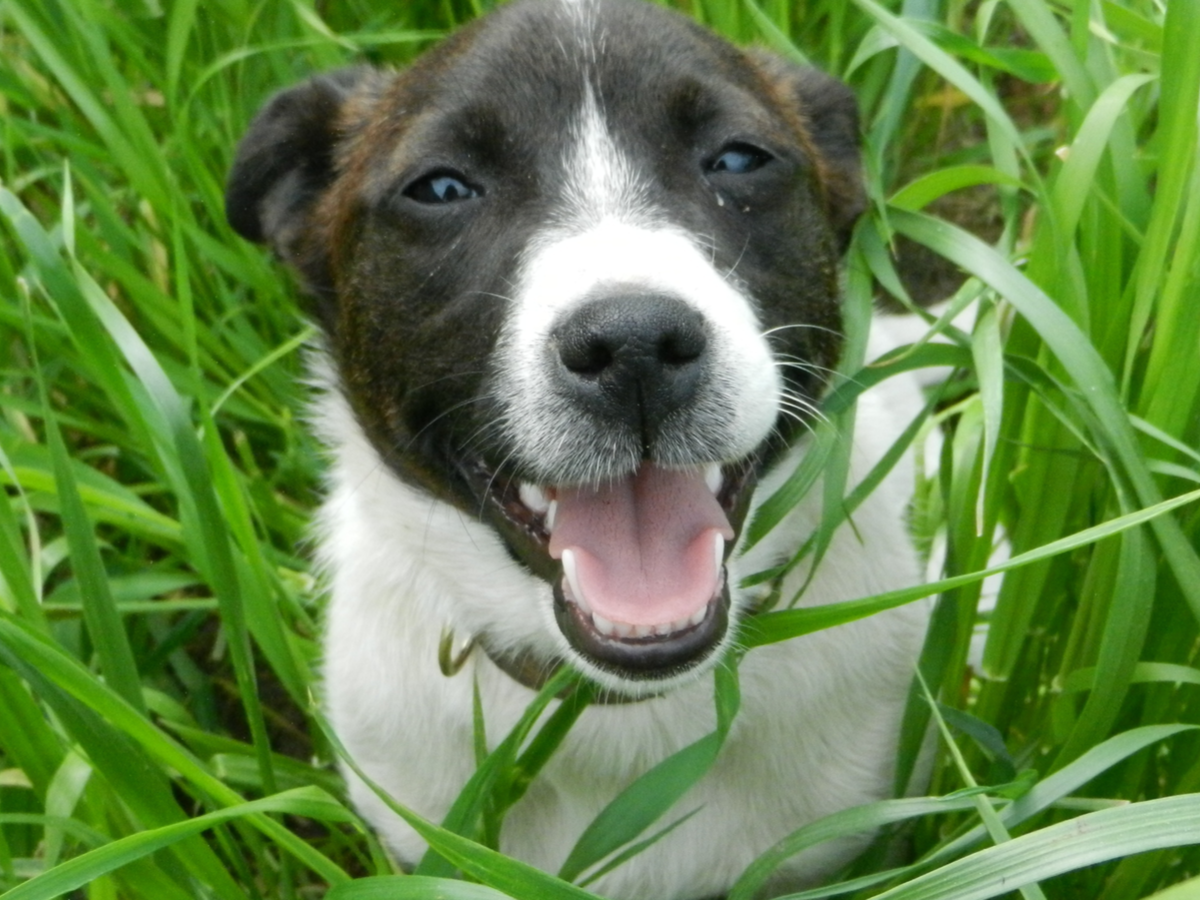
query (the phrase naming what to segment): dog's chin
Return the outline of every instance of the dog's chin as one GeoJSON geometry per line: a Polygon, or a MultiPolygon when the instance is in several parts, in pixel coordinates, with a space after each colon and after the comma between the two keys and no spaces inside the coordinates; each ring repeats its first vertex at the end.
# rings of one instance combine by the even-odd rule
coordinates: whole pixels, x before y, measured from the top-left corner
{"type": "Polygon", "coordinates": [[[519,562],[552,587],[554,620],[565,660],[604,689],[633,697],[658,694],[696,678],[716,664],[728,643],[732,614],[725,561],[739,537],[758,469],[753,458],[730,464],[712,464],[669,470],[648,464],[616,483],[593,488],[542,486],[497,474],[479,460],[463,470],[485,509],[487,519],[519,562]],[[681,519],[690,525],[676,534],[667,534],[681,519]],[[622,514],[611,510],[623,502],[631,507],[622,514]],[[631,531],[623,534],[619,525],[629,522],[631,531]]]}

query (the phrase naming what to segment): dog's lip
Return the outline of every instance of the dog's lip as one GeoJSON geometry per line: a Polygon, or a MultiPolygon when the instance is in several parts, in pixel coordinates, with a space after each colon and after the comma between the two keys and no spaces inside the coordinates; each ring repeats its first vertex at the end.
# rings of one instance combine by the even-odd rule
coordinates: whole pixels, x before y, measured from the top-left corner
{"type": "Polygon", "coordinates": [[[665,635],[619,636],[605,633],[598,628],[593,616],[568,595],[571,590],[569,580],[563,579],[554,585],[554,612],[560,629],[576,651],[603,671],[633,680],[657,680],[683,672],[699,664],[711,654],[728,628],[730,599],[723,566],[720,580],[713,597],[702,609],[703,615],[695,622],[665,635]]]}

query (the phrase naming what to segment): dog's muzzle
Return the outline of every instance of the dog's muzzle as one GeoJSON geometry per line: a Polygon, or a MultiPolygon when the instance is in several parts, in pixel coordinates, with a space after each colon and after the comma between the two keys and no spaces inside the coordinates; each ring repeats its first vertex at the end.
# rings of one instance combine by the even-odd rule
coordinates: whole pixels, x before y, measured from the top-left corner
{"type": "Polygon", "coordinates": [[[584,298],[547,329],[541,368],[560,417],[555,420],[561,433],[576,440],[571,474],[524,480],[480,472],[476,483],[487,477],[497,527],[519,559],[553,586],[555,619],[562,634],[581,659],[618,678],[641,681],[669,678],[704,662],[723,641],[731,618],[725,563],[739,530],[756,468],[754,458],[716,460],[707,439],[716,429],[706,427],[705,396],[713,393],[713,340],[708,319],[699,310],[671,294],[631,290],[584,298]]]}

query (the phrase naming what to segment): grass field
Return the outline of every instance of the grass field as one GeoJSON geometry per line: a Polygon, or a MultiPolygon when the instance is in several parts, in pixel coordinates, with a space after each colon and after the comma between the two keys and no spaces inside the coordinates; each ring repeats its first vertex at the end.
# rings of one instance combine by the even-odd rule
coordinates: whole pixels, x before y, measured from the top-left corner
{"type": "MultiPolygon", "coordinates": [[[[447,862],[424,871],[468,873],[453,883],[401,876],[341,797],[332,748],[312,701],[321,601],[304,537],[320,483],[321,455],[303,429],[302,345],[313,336],[292,283],[262,250],[237,240],[223,220],[221,194],[233,147],[256,107],[275,89],[356,59],[401,65],[452,26],[481,12],[486,0],[423,0],[406,3],[209,0],[2,0],[0,29],[0,587],[0,898],[302,898],[307,897],[586,898],[586,889],[529,870],[478,844],[480,816],[463,816],[458,832],[420,824],[447,862]]],[[[860,808],[795,834],[778,856],[840,834],[878,827],[911,845],[913,865],[888,872],[874,853],[821,896],[1120,900],[1200,898],[1200,563],[1196,498],[1200,472],[1200,168],[1197,164],[1200,4],[1193,0],[944,0],[691,0],[682,6],[724,34],[808,59],[849,80],[862,102],[872,209],[857,231],[847,267],[847,322],[853,335],[879,292],[901,304],[948,285],[954,308],[977,305],[975,330],[862,371],[851,349],[798,485],[824,471],[831,529],[858,498],[838,494],[842,441],[858,386],[904,367],[939,364],[960,370],[920,427],[946,430],[939,475],[919,487],[912,526],[923,543],[945,546],[945,569],[921,673],[936,706],[916,687],[899,753],[906,768],[933,709],[945,730],[929,796],[860,808]],[[1002,533],[1012,549],[981,657],[968,657],[984,570],[1002,533]]],[[[916,597],[907,591],[821,612],[782,611],[759,618],[746,643],[766,643],[916,597]]],[[[512,740],[497,747],[470,790],[474,808],[501,809],[536,763],[512,740]]],[[[661,827],[582,847],[592,870],[661,827]]],[[[748,900],[777,857],[750,868],[731,896],[748,900]]],[[[657,811],[671,798],[644,784],[639,803],[657,811]]],[[[549,748],[557,719],[530,739],[549,748]]]]}

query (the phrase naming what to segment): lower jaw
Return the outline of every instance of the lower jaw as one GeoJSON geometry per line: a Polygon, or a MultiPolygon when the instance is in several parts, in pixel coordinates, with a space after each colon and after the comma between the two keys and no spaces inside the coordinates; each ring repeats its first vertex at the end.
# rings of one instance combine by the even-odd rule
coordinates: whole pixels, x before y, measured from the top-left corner
{"type": "Polygon", "coordinates": [[[623,639],[601,635],[575,603],[565,598],[561,581],[554,586],[554,608],[558,626],[572,648],[589,663],[614,676],[633,681],[651,681],[667,679],[684,673],[702,663],[716,651],[728,629],[730,600],[728,587],[723,580],[721,589],[710,602],[707,615],[699,624],[670,635],[623,639]]]}

